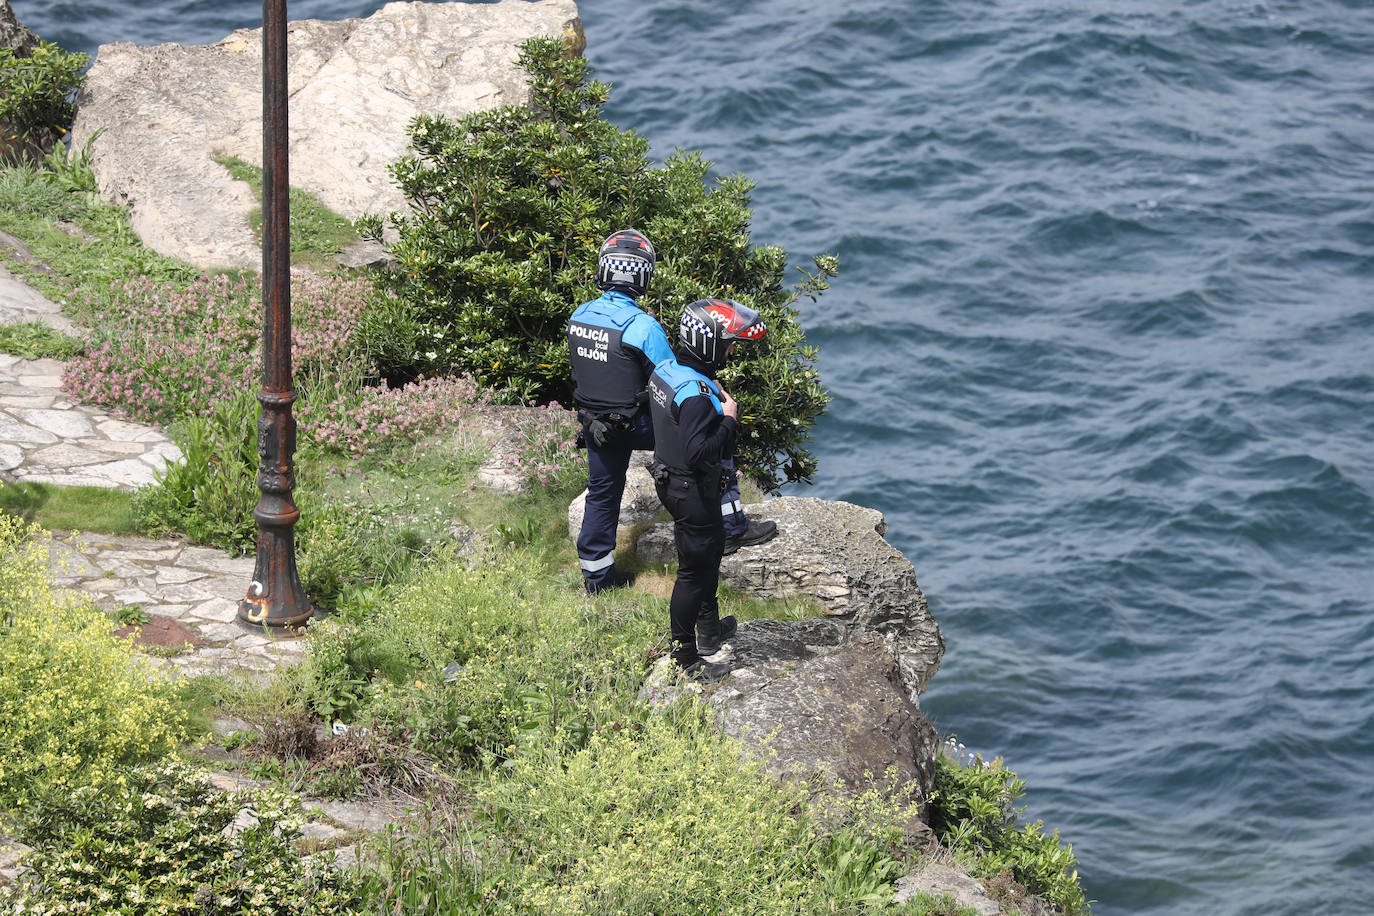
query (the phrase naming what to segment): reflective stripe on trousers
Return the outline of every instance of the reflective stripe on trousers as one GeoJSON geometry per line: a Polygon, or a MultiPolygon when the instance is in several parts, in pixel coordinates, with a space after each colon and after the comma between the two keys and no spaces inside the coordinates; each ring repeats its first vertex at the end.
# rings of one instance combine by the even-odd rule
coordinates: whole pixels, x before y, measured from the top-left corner
{"type": "Polygon", "coordinates": [[[599,559],[580,559],[580,565],[583,571],[589,573],[596,572],[611,566],[614,564],[614,553],[609,553],[599,559]]]}

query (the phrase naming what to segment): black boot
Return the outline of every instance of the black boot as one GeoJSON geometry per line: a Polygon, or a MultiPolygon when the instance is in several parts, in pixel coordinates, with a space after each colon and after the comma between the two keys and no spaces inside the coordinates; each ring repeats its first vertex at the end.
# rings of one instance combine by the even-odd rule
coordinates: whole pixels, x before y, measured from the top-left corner
{"type": "Polygon", "coordinates": [[[764,543],[774,538],[777,534],[777,524],[770,520],[757,521],[749,521],[746,530],[740,534],[725,538],[723,555],[729,555],[744,547],[753,546],[764,543]]]}
{"type": "Polygon", "coordinates": [[[699,658],[696,662],[683,667],[683,671],[689,679],[700,682],[713,682],[723,680],[731,673],[731,665],[723,662],[719,663],[707,661],[699,658]]]}
{"type": "Polygon", "coordinates": [[[711,656],[720,651],[721,645],[735,636],[738,628],[736,618],[732,615],[719,619],[712,625],[704,621],[699,620],[697,626],[697,639],[696,644],[698,653],[702,656],[711,656]]]}
{"type": "Polygon", "coordinates": [[[729,675],[731,668],[729,664],[709,662],[702,658],[695,643],[676,643],[671,657],[674,663],[689,679],[702,682],[718,681],[729,675]]]}
{"type": "Polygon", "coordinates": [[[626,587],[634,583],[636,577],[634,573],[612,569],[609,574],[598,580],[584,579],[584,584],[588,594],[594,595],[607,590],[626,587]]]}

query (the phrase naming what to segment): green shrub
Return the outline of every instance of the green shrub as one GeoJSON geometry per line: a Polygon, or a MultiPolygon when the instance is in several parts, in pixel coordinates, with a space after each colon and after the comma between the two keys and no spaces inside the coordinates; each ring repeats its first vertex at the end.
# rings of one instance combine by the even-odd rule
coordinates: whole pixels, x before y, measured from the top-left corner
{"type": "Polygon", "coordinates": [[[0,126],[5,132],[0,138],[0,151],[7,147],[18,152],[47,151],[54,139],[66,133],[75,113],[73,98],[84,78],[81,73],[90,59],[85,54],[65,52],[55,44],[40,41],[26,58],[7,48],[0,48],[0,126]]]}
{"type": "Polygon", "coordinates": [[[590,625],[584,598],[557,582],[541,580],[534,554],[528,550],[506,550],[501,557],[468,565],[444,554],[373,606],[362,609],[347,605],[338,617],[311,626],[311,655],[299,671],[319,715],[356,722],[409,743],[441,760],[464,765],[504,757],[523,745],[584,741],[606,714],[603,708],[637,691],[645,665],[644,649],[661,625],[659,606],[611,624],[590,625]]]}
{"type": "Polygon", "coordinates": [[[861,906],[889,901],[900,866],[886,852],[857,835],[843,830],[827,835],[802,814],[806,796],[800,788],[777,785],[731,741],[721,738],[701,708],[691,707],[669,717],[656,716],[617,731],[595,733],[581,750],[562,757],[539,752],[523,755],[478,794],[483,813],[505,845],[513,878],[499,889],[513,911],[638,914],[727,912],[760,914],[857,912],[861,906]]]}
{"type": "Polygon", "coordinates": [[[184,914],[188,916],[327,916],[362,912],[355,882],[328,862],[303,858],[294,847],[303,821],[298,800],[276,789],[219,793],[206,776],[181,765],[171,764],[126,772],[120,781],[97,788],[84,787],[45,799],[26,824],[25,840],[36,846],[16,887],[0,890],[0,912],[35,916],[86,913],[184,914]]]}
{"type": "MultiPolygon", "coordinates": [[[[601,114],[610,87],[592,80],[586,60],[568,57],[557,39],[534,39],[524,44],[520,64],[531,74],[532,102],[452,119],[420,116],[410,126],[415,155],[399,159],[392,171],[414,210],[410,215],[390,214],[389,223],[400,237],[393,250],[400,266],[384,279],[410,307],[391,316],[398,328],[397,340],[415,341],[408,354],[392,351],[383,372],[405,378],[421,373],[461,372],[494,389],[512,388],[525,400],[570,402],[570,370],[564,329],[573,307],[597,295],[591,276],[598,245],[613,230],[632,225],[651,237],[661,257],[645,305],[674,331],[683,306],[698,298],[727,296],[759,309],[771,330],[764,345],[742,349],[739,364],[724,375],[750,430],[739,451],[740,464],[766,489],[813,474],[816,461],[803,446],[813,422],[829,401],[815,370],[815,349],[806,346],[794,304],[799,295],[817,296],[838,266],[833,257],[816,258],[817,269],[790,292],[782,286],[786,255],[779,246],[752,247],[749,234],[751,182],[741,176],[723,178],[710,191],[703,185],[710,165],[697,154],[675,153],[661,168],[650,167],[645,139],[608,123],[601,114]]],[[[364,233],[380,239],[381,219],[359,221],[364,233]]]]}
{"type": "Polygon", "coordinates": [[[0,804],[19,805],[48,790],[60,792],[80,784],[103,785],[116,777],[116,766],[168,754],[183,735],[183,713],[175,706],[170,688],[150,666],[134,655],[130,643],[112,636],[110,619],[78,593],[53,590],[46,542],[37,528],[0,512],[0,804]]]}
{"type": "Polygon", "coordinates": [[[1061,844],[1057,831],[1045,836],[1041,820],[1019,828],[1015,825],[1023,809],[1014,806],[1024,792],[1025,783],[998,758],[986,762],[979,755],[963,756],[961,746],[949,743],[937,760],[936,777],[930,797],[930,824],[940,841],[951,848],[975,874],[990,876],[1009,873],[1028,890],[1069,914],[1088,913],[1089,907],[1080,884],[1071,845],[1061,844]]]}
{"type": "Polygon", "coordinates": [[[261,408],[255,396],[246,390],[216,404],[207,416],[191,416],[173,431],[185,458],[180,464],[169,464],[154,485],[140,489],[134,497],[134,512],[142,528],[153,536],[179,531],[195,542],[217,546],[236,553],[250,553],[256,538],[256,523],[251,515],[260,497],[257,479],[259,456],[257,445],[257,421],[261,408]]]}

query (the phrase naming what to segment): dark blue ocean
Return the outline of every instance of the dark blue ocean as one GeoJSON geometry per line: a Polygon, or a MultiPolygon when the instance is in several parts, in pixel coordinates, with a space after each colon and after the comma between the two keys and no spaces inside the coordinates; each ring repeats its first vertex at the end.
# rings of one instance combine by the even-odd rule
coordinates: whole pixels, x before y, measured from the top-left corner
{"type": "MultiPolygon", "coordinates": [[[[1030,783],[1026,811],[1073,843],[1096,914],[1354,914],[1374,912],[1374,124],[1374,4],[1357,0],[1025,3],[1014,0],[785,0],[615,3],[581,0],[591,62],[614,88],[609,115],[649,138],[659,158],[679,147],[703,150],[720,171],[756,179],[754,241],[785,245],[797,265],[834,251],[843,265],[832,291],[802,313],[836,402],[815,433],[821,470],[809,494],[873,506],[887,515],[890,540],[912,560],[950,647],[924,705],[939,728],[988,756],[1001,754],[1030,783]]],[[[21,20],[73,50],[112,40],[206,42],[261,19],[252,0],[14,0],[21,20]]],[[[305,0],[288,4],[291,18],[366,16],[381,3],[305,0]]]]}

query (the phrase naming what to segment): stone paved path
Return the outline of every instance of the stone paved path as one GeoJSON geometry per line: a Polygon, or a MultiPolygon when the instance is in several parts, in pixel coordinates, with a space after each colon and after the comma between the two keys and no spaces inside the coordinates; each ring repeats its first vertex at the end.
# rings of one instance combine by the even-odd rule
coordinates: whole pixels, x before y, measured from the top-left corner
{"type": "MultiPolygon", "coordinates": [[[[179,541],[88,534],[54,541],[52,552],[56,584],[86,591],[107,609],[136,606],[148,614],[169,617],[191,628],[210,645],[158,660],[162,666],[187,675],[237,670],[260,671],[298,660],[305,650],[299,639],[275,639],[235,624],[238,601],[246,594],[254,569],[252,558],[231,558],[217,550],[191,546],[179,541]]],[[[182,458],[179,449],[159,429],[118,419],[101,410],[75,403],[61,391],[63,363],[51,359],[29,360],[0,353],[0,480],[65,485],[81,485],[131,490],[155,482],[155,474],[182,458]]],[[[0,266],[0,324],[37,321],[70,333],[74,329],[55,305],[0,266]]]]}
{"type": "Polygon", "coordinates": [[[130,489],[153,483],[157,472],[164,471],[167,463],[181,460],[180,450],[163,433],[153,428],[119,420],[101,410],[73,403],[61,390],[62,363],[51,359],[29,360],[0,353],[0,475],[23,482],[130,489]]]}
{"type": "Polygon", "coordinates": [[[305,653],[305,643],[298,638],[269,636],[257,630],[249,630],[235,623],[239,600],[245,596],[254,571],[254,559],[230,557],[215,549],[192,546],[180,540],[160,540],[92,534],[84,534],[53,541],[52,550],[54,577],[58,585],[91,593],[104,608],[137,607],[149,615],[170,618],[189,627],[210,644],[156,660],[161,667],[182,676],[265,670],[299,661],[305,653]]]}
{"type": "MultiPolygon", "coordinates": [[[[29,360],[0,353],[0,480],[133,489],[154,482],[154,474],[182,457],[179,450],[160,430],[118,420],[104,411],[74,403],[61,389],[63,364],[51,359],[29,360]]],[[[0,326],[37,321],[68,334],[76,330],[59,307],[0,266],[0,326]]]]}

